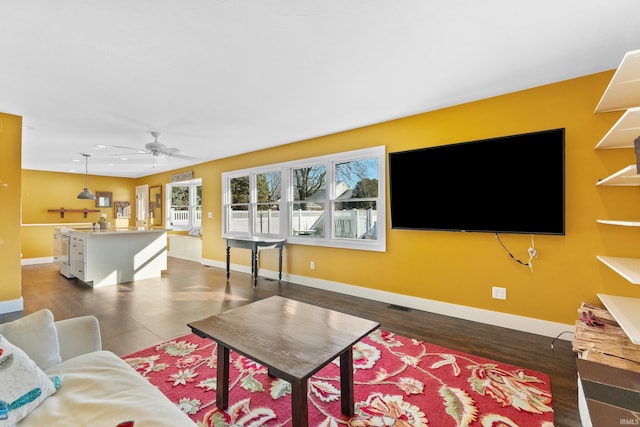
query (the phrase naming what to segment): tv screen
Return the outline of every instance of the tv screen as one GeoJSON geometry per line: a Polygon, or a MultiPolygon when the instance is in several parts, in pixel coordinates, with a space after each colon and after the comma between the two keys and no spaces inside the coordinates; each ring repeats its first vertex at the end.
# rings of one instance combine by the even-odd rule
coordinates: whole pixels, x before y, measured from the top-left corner
{"type": "Polygon", "coordinates": [[[397,229],[443,230],[453,231],[565,235],[565,130],[563,128],[495,138],[389,153],[390,206],[391,226],[397,229]]]}

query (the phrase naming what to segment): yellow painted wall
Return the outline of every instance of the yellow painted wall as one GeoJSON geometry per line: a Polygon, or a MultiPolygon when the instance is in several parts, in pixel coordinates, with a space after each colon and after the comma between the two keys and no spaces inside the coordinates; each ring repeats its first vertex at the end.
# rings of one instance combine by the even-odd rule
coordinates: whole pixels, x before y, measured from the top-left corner
{"type": "MultiPolygon", "coordinates": [[[[204,180],[206,203],[218,213],[217,219],[204,227],[203,254],[206,258],[224,260],[224,245],[220,237],[220,172],[385,144],[389,152],[562,127],[566,128],[566,236],[535,236],[535,245],[540,255],[532,271],[512,261],[492,234],[397,230],[387,229],[387,253],[380,253],[294,245],[286,246],[285,272],[457,304],[570,324],[574,322],[581,301],[597,302],[596,294],[600,292],[640,297],[640,287],[632,285],[596,260],[595,255],[640,256],[640,246],[635,244],[640,231],[600,225],[595,222],[595,218],[637,218],[640,207],[637,188],[616,189],[595,187],[596,181],[635,161],[632,150],[595,151],[594,146],[622,113],[593,114],[594,108],[613,73],[607,72],[466,104],[214,162],[215,174],[212,187],[204,180]],[[491,286],[507,287],[508,301],[491,299],[491,286]],[[309,270],[309,260],[315,260],[316,270],[309,270]]],[[[503,241],[517,257],[526,258],[531,236],[523,235],[503,235],[503,241]]],[[[276,269],[276,256],[266,253],[261,262],[265,268],[276,269]]],[[[545,170],[532,171],[532,181],[545,170]]],[[[528,183],[523,181],[519,186],[526,192],[528,183]]]]}
{"type": "MultiPolygon", "coordinates": [[[[581,301],[597,302],[597,292],[640,297],[640,286],[632,285],[596,260],[596,255],[632,256],[640,257],[640,230],[596,224],[596,218],[639,218],[640,200],[637,187],[625,188],[595,187],[596,181],[634,162],[633,149],[595,151],[594,146],[620,116],[621,112],[594,115],[593,110],[614,72],[609,71],[362,128],[220,160],[134,180],[130,187],[132,195],[136,184],[165,185],[176,172],[191,171],[203,180],[203,257],[224,262],[225,246],[221,236],[221,172],[381,145],[390,152],[562,127],[566,128],[566,236],[535,236],[535,244],[540,256],[534,263],[534,271],[513,262],[492,234],[399,230],[392,230],[387,223],[387,252],[383,253],[294,245],[288,245],[285,251],[284,272],[457,304],[569,324],[575,321],[581,301]],[[508,299],[503,301],[491,299],[491,286],[507,287],[508,299]],[[316,270],[309,270],[309,260],[315,260],[316,270]],[[207,212],[212,212],[213,218],[207,218],[207,212]]],[[[503,235],[503,241],[516,257],[527,259],[530,235],[503,235]]],[[[277,269],[277,258],[267,250],[261,260],[261,268],[277,269]]],[[[24,172],[23,199],[33,190],[29,173],[24,172]]],[[[247,251],[235,251],[233,262],[249,264],[247,251]]],[[[101,184],[90,177],[91,190],[109,190],[115,187],[101,184]]],[[[76,183],[64,191],[74,196],[83,185],[78,174],[76,183]]],[[[51,207],[30,199],[29,209],[45,209],[51,207]]],[[[545,170],[531,171],[533,180],[545,170]]],[[[519,186],[526,192],[528,183],[523,181],[519,186]]]]}
{"type": "MultiPolygon", "coordinates": [[[[225,259],[224,243],[221,237],[221,172],[385,144],[389,152],[562,127],[566,128],[566,236],[535,236],[535,245],[541,255],[534,263],[534,271],[513,262],[492,234],[399,230],[387,229],[387,253],[382,253],[293,245],[286,246],[284,268],[288,273],[458,304],[570,324],[574,322],[581,301],[597,302],[597,292],[640,297],[640,287],[632,285],[596,260],[595,255],[640,256],[640,247],[634,243],[640,235],[640,230],[601,225],[595,222],[596,218],[637,218],[640,207],[639,188],[608,188],[595,186],[596,181],[635,161],[632,150],[595,151],[594,146],[622,113],[593,114],[593,110],[613,73],[605,72],[353,130],[208,163],[194,168],[195,175],[203,178],[203,257],[220,261],[225,259]],[[491,299],[491,286],[507,287],[509,299],[502,301],[491,299]],[[309,260],[315,260],[316,270],[309,270],[309,260]],[[208,211],[214,212],[214,219],[205,218],[208,211]]],[[[502,235],[503,242],[517,257],[526,259],[531,237],[524,235],[502,235]]],[[[276,254],[266,251],[261,260],[263,268],[276,269],[276,254]]],[[[248,255],[236,250],[233,261],[248,264],[248,255]]],[[[166,183],[170,174],[152,177],[166,183]]],[[[532,180],[545,171],[532,171],[532,180]]],[[[526,192],[528,183],[523,181],[519,186],[526,192]]]]}
{"type": "Polygon", "coordinates": [[[0,302],[16,300],[21,297],[20,219],[21,177],[20,171],[21,159],[22,118],[18,116],[0,113],[0,253],[0,302]]]}
{"type": "MultiPolygon", "coordinates": [[[[53,253],[53,228],[63,226],[87,226],[98,221],[101,214],[107,214],[107,220],[114,225],[115,207],[97,207],[94,200],[77,200],[77,194],[82,191],[85,185],[85,174],[47,172],[32,170],[22,170],[22,248],[23,258],[32,258],[51,257],[53,253]],[[89,212],[86,219],[83,213],[77,212],[65,212],[63,219],[58,212],[48,212],[49,209],[61,209],[59,208],[99,210],[101,212],[89,212]]],[[[129,201],[135,207],[135,180],[128,178],[117,178],[102,176],[89,175],[89,187],[94,194],[98,191],[105,191],[112,192],[113,197],[112,201],[129,201]]],[[[135,225],[135,218],[130,218],[129,225],[135,225]]]]}

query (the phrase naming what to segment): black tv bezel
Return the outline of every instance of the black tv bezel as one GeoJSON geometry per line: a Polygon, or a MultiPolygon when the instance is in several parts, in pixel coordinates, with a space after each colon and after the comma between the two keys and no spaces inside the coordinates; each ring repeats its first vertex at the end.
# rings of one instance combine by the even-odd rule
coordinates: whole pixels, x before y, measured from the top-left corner
{"type": "Polygon", "coordinates": [[[389,213],[391,229],[404,230],[435,231],[464,232],[482,233],[503,234],[519,234],[542,235],[562,236],[566,235],[566,128],[556,128],[544,130],[488,138],[424,147],[408,150],[392,152],[388,153],[389,183],[389,191],[390,209],[389,213]],[[506,227],[496,227],[496,229],[484,228],[449,228],[430,226],[399,226],[394,224],[394,218],[393,209],[394,205],[393,178],[393,162],[392,158],[396,155],[406,155],[417,154],[435,149],[440,149],[452,146],[459,146],[464,145],[516,139],[520,137],[529,137],[552,133],[560,133],[561,138],[562,158],[562,205],[561,209],[562,221],[561,230],[549,230],[529,229],[525,230],[521,227],[514,230],[506,227]]]}

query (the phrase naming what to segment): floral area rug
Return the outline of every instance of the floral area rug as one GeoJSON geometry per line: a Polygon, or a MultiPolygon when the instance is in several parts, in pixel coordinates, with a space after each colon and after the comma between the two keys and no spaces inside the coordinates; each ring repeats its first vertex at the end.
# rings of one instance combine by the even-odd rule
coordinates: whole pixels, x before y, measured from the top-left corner
{"type": "MultiPolygon", "coordinates": [[[[493,427],[524,426],[553,426],[554,419],[549,377],[545,374],[470,355],[377,329],[353,347],[355,414],[350,418],[340,413],[340,395],[339,358],[311,377],[308,391],[309,425],[325,427],[352,426],[416,426],[489,426],[493,427]]],[[[229,406],[224,412],[215,407],[217,345],[210,340],[190,334],[126,356],[124,360],[157,387],[200,426],[291,426],[291,389],[288,382],[268,376],[266,368],[232,351],[230,355],[230,379],[229,406]]]]}

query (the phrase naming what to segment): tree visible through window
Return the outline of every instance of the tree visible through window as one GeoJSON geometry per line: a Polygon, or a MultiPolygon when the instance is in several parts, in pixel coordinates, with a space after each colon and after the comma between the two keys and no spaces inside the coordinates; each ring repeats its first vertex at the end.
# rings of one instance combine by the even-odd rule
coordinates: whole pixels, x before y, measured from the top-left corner
{"type": "Polygon", "coordinates": [[[280,212],[281,190],[281,171],[272,171],[256,175],[257,201],[255,205],[254,219],[254,228],[256,234],[280,235],[280,212]]]}
{"type": "Polygon", "coordinates": [[[229,209],[226,228],[229,232],[236,232],[247,233],[250,231],[249,224],[249,211],[250,189],[250,182],[249,175],[230,178],[230,185],[231,203],[228,208],[229,209]]]}
{"type": "Polygon", "coordinates": [[[333,237],[338,238],[369,239],[377,240],[377,203],[379,191],[378,168],[378,160],[373,158],[337,163],[335,167],[334,192],[333,237]]]}
{"type": "Polygon", "coordinates": [[[324,237],[324,216],[326,197],[326,168],[323,164],[319,166],[315,166],[292,169],[293,199],[291,205],[291,234],[299,236],[303,236],[324,237]]]}

